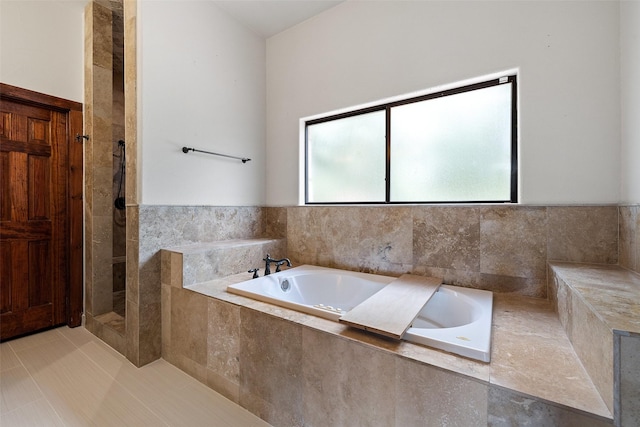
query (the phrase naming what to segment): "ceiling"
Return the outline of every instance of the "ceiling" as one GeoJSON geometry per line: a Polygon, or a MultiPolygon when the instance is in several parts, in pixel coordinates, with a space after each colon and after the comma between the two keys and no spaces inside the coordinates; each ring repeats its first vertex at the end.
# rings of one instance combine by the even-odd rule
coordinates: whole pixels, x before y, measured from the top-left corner
{"type": "Polygon", "coordinates": [[[343,2],[344,0],[223,0],[213,0],[214,3],[242,24],[264,38],[268,38],[343,2]]]}

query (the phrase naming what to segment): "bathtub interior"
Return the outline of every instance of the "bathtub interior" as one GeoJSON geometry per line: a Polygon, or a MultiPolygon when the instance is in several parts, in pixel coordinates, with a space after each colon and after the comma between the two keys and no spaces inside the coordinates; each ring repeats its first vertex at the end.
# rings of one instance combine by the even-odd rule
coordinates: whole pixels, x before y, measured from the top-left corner
{"type": "Polygon", "coordinates": [[[408,341],[436,348],[485,362],[490,362],[491,331],[493,300],[493,295],[491,291],[473,289],[447,285],[441,285],[439,289],[423,308],[402,338],[408,341]]]}
{"type": "Polygon", "coordinates": [[[355,272],[305,265],[236,284],[226,287],[229,292],[278,305],[337,321],[339,317],[377,292],[394,279],[394,277],[355,272]]]}

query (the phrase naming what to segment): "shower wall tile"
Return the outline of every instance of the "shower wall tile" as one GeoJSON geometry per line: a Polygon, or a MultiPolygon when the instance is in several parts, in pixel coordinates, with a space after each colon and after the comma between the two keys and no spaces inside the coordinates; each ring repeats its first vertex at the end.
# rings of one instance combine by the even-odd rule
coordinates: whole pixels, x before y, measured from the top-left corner
{"type": "Polygon", "coordinates": [[[548,249],[547,259],[552,260],[579,262],[596,262],[614,264],[618,263],[618,208],[614,206],[574,206],[564,207],[552,206],[547,208],[548,216],[548,249]]]}
{"type": "Polygon", "coordinates": [[[97,3],[93,2],[93,44],[93,63],[108,69],[112,69],[112,45],[113,45],[111,33],[112,23],[112,11],[108,8],[97,3]]]}

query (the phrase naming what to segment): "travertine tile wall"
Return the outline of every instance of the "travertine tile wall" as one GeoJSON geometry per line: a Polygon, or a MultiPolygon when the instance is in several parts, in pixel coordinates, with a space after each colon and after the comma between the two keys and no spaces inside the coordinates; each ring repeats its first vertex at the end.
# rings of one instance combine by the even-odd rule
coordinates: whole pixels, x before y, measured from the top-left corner
{"type": "Polygon", "coordinates": [[[547,207],[507,206],[394,206],[358,207],[349,206],[319,207],[221,207],[141,206],[129,208],[128,221],[131,225],[128,242],[127,335],[127,356],[139,366],[160,357],[162,344],[161,333],[160,249],[186,244],[271,236],[287,238],[287,255],[297,266],[304,263],[394,275],[409,271],[418,274],[442,275],[447,283],[546,298],[546,260],[559,260],[616,264],[618,260],[618,208],[614,206],[553,206],[547,207]]]}
{"type": "Polygon", "coordinates": [[[112,13],[109,8],[95,2],[90,2],[85,8],[85,134],[89,135],[89,139],[84,141],[85,153],[85,323],[87,328],[114,347],[121,348],[123,340],[114,333],[104,329],[93,317],[112,311],[113,307],[112,286],[113,225],[112,172],[112,90],[112,13]]]}
{"type": "Polygon", "coordinates": [[[446,283],[543,298],[547,298],[546,281],[546,262],[552,260],[614,264],[618,263],[618,208],[614,206],[553,206],[545,207],[517,206],[466,206],[360,207],[308,207],[266,208],[268,218],[274,219],[269,223],[282,229],[286,221],[288,254],[296,264],[311,264],[392,275],[410,272],[444,277],[446,283]]]}
{"type": "Polygon", "coordinates": [[[484,366],[467,365],[467,375],[401,356],[397,351],[398,344],[357,331],[349,334],[335,333],[322,329],[333,322],[317,319],[320,323],[311,320],[312,316],[280,309],[257,302],[248,304],[232,294],[225,294],[223,300],[206,296],[179,286],[175,276],[182,269],[169,262],[166,255],[163,264],[163,358],[275,426],[378,425],[407,427],[428,425],[495,426],[589,425],[594,427],[612,425],[607,420],[511,390],[508,385],[482,380],[484,366]]]}
{"type": "MultiPolygon", "coordinates": [[[[127,335],[132,334],[128,342],[127,357],[137,365],[143,365],[161,357],[161,249],[197,243],[203,243],[237,239],[247,239],[265,236],[266,221],[262,209],[258,207],[169,206],[158,206],[140,205],[128,220],[138,224],[137,236],[132,235],[136,240],[137,253],[130,255],[126,262],[137,261],[137,270],[133,272],[134,276],[127,279],[127,335]]],[[[188,334],[196,334],[196,330],[184,332],[188,334]]]]}
{"type": "Polygon", "coordinates": [[[640,205],[630,205],[628,206],[620,206],[620,238],[619,247],[620,255],[620,265],[636,272],[640,272],[640,205]]]}

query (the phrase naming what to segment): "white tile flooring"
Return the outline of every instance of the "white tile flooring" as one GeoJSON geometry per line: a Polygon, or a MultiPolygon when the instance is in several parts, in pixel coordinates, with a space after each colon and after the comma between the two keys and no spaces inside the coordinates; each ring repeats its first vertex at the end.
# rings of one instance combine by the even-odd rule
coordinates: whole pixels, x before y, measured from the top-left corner
{"type": "Polygon", "coordinates": [[[161,359],[138,369],[124,357],[82,328],[62,327],[0,344],[0,388],[1,394],[0,427],[90,426],[270,426],[268,424],[161,359]]]}

